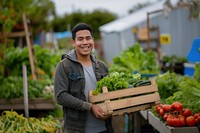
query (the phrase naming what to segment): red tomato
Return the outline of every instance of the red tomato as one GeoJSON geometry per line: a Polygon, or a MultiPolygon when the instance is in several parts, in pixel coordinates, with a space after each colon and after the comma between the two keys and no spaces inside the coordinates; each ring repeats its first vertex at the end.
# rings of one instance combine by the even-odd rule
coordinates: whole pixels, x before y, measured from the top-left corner
{"type": "Polygon", "coordinates": [[[185,116],[181,115],[179,115],[180,121],[181,121],[181,125],[182,127],[186,125],[185,118],[185,116]]]}
{"type": "Polygon", "coordinates": [[[182,114],[186,117],[191,116],[192,115],[192,111],[189,109],[184,109],[182,114]]]}
{"type": "Polygon", "coordinates": [[[161,108],[162,107],[157,106],[156,108],[156,112],[159,113],[161,108]]]}
{"type": "Polygon", "coordinates": [[[176,118],[173,118],[172,122],[174,123],[172,123],[174,127],[181,127],[182,125],[182,123],[179,117],[174,117],[176,118]]]}
{"type": "Polygon", "coordinates": [[[194,117],[197,118],[200,116],[199,112],[198,114],[197,112],[195,115],[194,113],[194,117]]]}
{"type": "Polygon", "coordinates": [[[164,104],[162,107],[164,111],[164,112],[168,112],[172,110],[172,106],[168,104],[164,104]]]}
{"type": "Polygon", "coordinates": [[[200,113],[196,113],[195,115],[194,113],[194,117],[197,123],[200,123],[200,113]]]}
{"type": "Polygon", "coordinates": [[[164,116],[164,112],[162,108],[161,108],[159,112],[160,117],[161,116],[164,116]]]}
{"type": "Polygon", "coordinates": [[[156,112],[159,113],[160,109],[162,108],[162,104],[158,104],[154,107],[156,108],[156,112]]]}
{"type": "Polygon", "coordinates": [[[172,121],[173,117],[168,117],[166,121],[167,123],[167,125],[172,126],[172,121]]]}
{"type": "Polygon", "coordinates": [[[195,118],[195,123],[198,124],[198,118],[195,118]]]}
{"type": "Polygon", "coordinates": [[[163,119],[166,120],[168,119],[166,118],[172,117],[172,114],[164,114],[163,119]]]}
{"type": "Polygon", "coordinates": [[[186,125],[189,126],[195,126],[196,122],[194,116],[190,116],[186,118],[186,125]]]}
{"type": "Polygon", "coordinates": [[[173,103],[172,104],[172,108],[176,110],[177,111],[181,111],[183,108],[182,104],[179,102],[175,102],[173,103]]]}

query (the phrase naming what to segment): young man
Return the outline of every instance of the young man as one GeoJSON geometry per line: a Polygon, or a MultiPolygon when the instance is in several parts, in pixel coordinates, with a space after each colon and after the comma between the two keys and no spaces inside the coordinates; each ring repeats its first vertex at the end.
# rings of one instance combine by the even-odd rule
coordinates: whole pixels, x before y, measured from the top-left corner
{"type": "Polygon", "coordinates": [[[111,116],[105,113],[98,105],[92,104],[88,102],[88,95],[89,91],[96,88],[96,82],[105,77],[108,73],[108,69],[106,65],[101,61],[95,58],[95,57],[91,52],[94,47],[94,41],[92,29],[91,30],[90,26],[84,23],[78,23],[72,30],[72,44],[74,48],[73,50],[63,56],[63,60],[58,63],[55,73],[54,82],[54,88],[55,98],[58,104],[59,104],[63,107],[64,117],[64,126],[67,133],[114,133],[111,124],[111,116]]]}

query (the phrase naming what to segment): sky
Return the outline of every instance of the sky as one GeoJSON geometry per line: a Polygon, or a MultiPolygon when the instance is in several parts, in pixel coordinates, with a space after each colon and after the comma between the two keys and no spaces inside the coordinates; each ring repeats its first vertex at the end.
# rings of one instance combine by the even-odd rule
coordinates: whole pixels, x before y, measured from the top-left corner
{"type": "Polygon", "coordinates": [[[85,11],[91,12],[95,9],[103,9],[108,10],[108,11],[117,15],[120,17],[126,16],[128,14],[128,10],[130,9],[139,3],[154,2],[159,1],[157,0],[51,0],[55,3],[56,9],[57,14],[61,16],[65,14],[66,13],[70,14],[71,13],[78,10],[86,12],[85,11]]]}

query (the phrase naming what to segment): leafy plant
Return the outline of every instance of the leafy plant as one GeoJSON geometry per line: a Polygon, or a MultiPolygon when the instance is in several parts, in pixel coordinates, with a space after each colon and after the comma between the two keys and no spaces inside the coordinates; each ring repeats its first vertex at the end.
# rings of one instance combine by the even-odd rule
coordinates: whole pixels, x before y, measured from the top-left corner
{"type": "Polygon", "coordinates": [[[200,63],[196,63],[195,67],[194,68],[195,72],[194,73],[194,77],[199,83],[200,81],[200,63]]]}
{"type": "Polygon", "coordinates": [[[99,93],[102,93],[102,89],[105,85],[108,89],[108,91],[112,91],[122,89],[128,88],[129,87],[129,83],[130,81],[128,80],[132,79],[130,80],[134,79],[134,81],[138,81],[141,77],[141,75],[139,73],[135,74],[122,72],[118,73],[120,72],[114,72],[110,73],[110,74],[99,81],[98,80],[96,88],[97,89],[93,90],[93,94],[95,94],[95,95],[99,93]]]}
{"type": "Polygon", "coordinates": [[[178,101],[182,103],[185,108],[189,108],[190,109],[194,112],[200,112],[200,101],[199,103],[200,95],[200,82],[199,82],[192,77],[179,75],[174,73],[170,73],[168,72],[157,77],[156,81],[156,85],[157,84],[160,97],[161,97],[162,103],[172,104],[173,102],[178,101]]]}
{"type": "Polygon", "coordinates": [[[24,49],[18,47],[16,48],[13,47],[5,49],[5,63],[3,59],[1,61],[3,69],[3,73],[0,77],[0,86],[2,93],[0,94],[0,98],[4,98],[8,99],[13,98],[22,98],[23,96],[23,89],[22,68],[22,64],[26,64],[27,68],[28,84],[28,92],[29,98],[45,97],[46,98],[52,97],[53,96],[46,93],[43,93],[43,89],[47,86],[53,85],[53,82],[54,70],[57,64],[60,60],[62,52],[58,50],[59,51],[52,52],[48,49],[45,49],[36,45],[34,45],[34,49],[36,60],[37,60],[36,65],[36,70],[38,77],[38,79],[33,79],[31,78],[30,61],[29,63],[28,49],[27,47],[23,48],[24,49]]]}
{"type": "Polygon", "coordinates": [[[157,77],[156,80],[156,85],[157,83],[159,93],[161,98],[164,99],[165,99],[171,96],[176,92],[179,90],[179,86],[178,88],[179,83],[182,79],[182,76],[178,75],[174,73],[170,73],[168,72],[163,74],[162,74],[157,77]]]}
{"type": "MultiPolygon", "coordinates": [[[[7,76],[21,76],[22,74],[22,64],[26,64],[27,68],[27,75],[29,76],[31,75],[31,71],[29,58],[28,49],[27,47],[23,48],[23,49],[18,47],[16,48],[13,47],[13,48],[6,49],[6,62],[4,67],[6,68],[7,72],[7,76]]],[[[58,50],[59,51],[52,52],[48,49],[43,48],[37,45],[34,45],[34,49],[36,61],[36,70],[37,74],[41,77],[42,76],[52,77],[53,72],[57,64],[60,60],[62,53],[62,52],[58,50]]]]}
{"type": "MultiPolygon", "coordinates": [[[[23,78],[18,76],[10,76],[6,78],[3,78],[1,75],[0,79],[1,83],[0,82],[0,87],[2,92],[0,94],[0,98],[6,99],[19,98],[23,98],[23,78]]],[[[43,88],[44,90],[45,86],[53,85],[53,79],[47,79],[49,78],[43,79],[36,79],[34,80],[29,78],[28,81],[28,97],[31,98],[45,97],[49,97],[48,93],[43,93],[43,88]]]]}
{"type": "Polygon", "coordinates": [[[110,67],[109,70],[111,72],[117,71],[118,72],[123,72],[121,71],[129,72],[133,73],[132,72],[136,71],[143,74],[147,74],[151,73],[156,74],[160,73],[160,68],[156,61],[156,56],[154,52],[150,50],[145,53],[139,43],[136,43],[130,47],[122,52],[120,54],[113,58],[113,62],[110,67]]]}
{"type": "Polygon", "coordinates": [[[195,80],[194,78],[188,77],[184,77],[184,80],[181,80],[183,81],[179,83],[179,86],[180,90],[176,92],[171,96],[166,99],[166,100],[167,103],[171,103],[175,101],[180,101],[184,106],[185,107],[190,109],[195,113],[199,113],[200,111],[200,100],[199,102],[200,96],[200,83],[195,80]]]}
{"type": "Polygon", "coordinates": [[[25,118],[22,113],[20,116],[17,112],[13,111],[4,111],[0,117],[0,132],[30,132],[51,133],[55,133],[62,128],[61,122],[57,120],[56,120],[50,115],[46,117],[42,117],[41,119],[33,118],[35,117],[25,118]]]}

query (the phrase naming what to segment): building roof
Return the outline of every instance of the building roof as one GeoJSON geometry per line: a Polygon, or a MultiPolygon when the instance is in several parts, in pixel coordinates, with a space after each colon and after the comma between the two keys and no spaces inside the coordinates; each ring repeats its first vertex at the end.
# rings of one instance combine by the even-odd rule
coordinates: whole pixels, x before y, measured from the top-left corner
{"type": "MultiPolygon", "coordinates": [[[[106,33],[115,32],[119,32],[134,26],[139,23],[146,21],[147,17],[147,13],[150,12],[148,13],[158,10],[163,9],[163,6],[165,2],[165,0],[161,0],[161,1],[155,3],[141,9],[126,16],[122,18],[120,18],[116,20],[106,24],[100,27],[99,30],[102,32],[108,32],[106,33]]],[[[176,4],[178,0],[172,0],[171,4],[174,5],[176,4]]],[[[152,17],[159,15],[159,13],[156,14],[149,16],[152,17]]]]}

